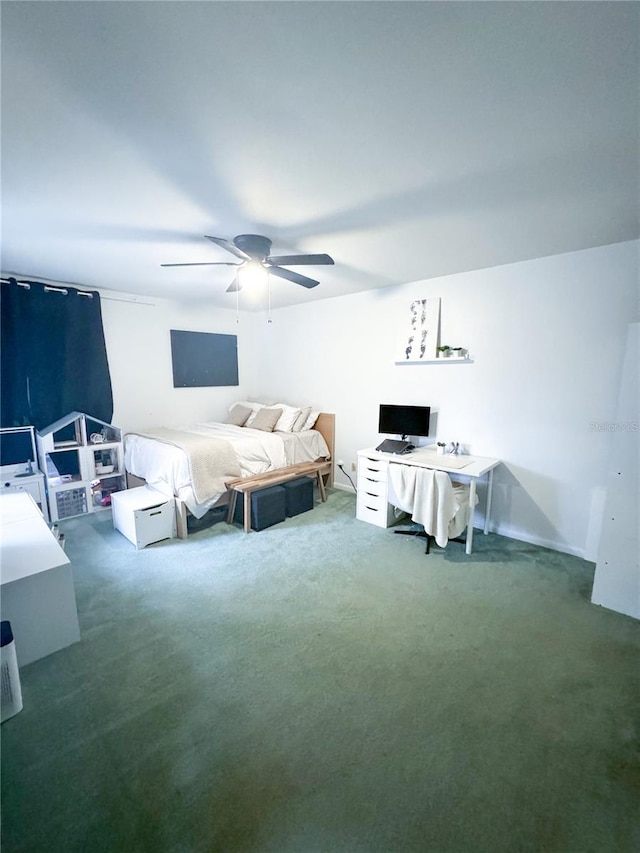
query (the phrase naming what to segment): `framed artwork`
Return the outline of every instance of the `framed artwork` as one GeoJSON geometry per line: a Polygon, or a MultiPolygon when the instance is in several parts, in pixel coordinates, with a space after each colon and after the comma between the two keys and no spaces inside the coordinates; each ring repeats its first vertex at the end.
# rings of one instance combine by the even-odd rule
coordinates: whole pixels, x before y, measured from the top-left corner
{"type": "Polygon", "coordinates": [[[435,297],[421,300],[415,300],[410,303],[408,314],[404,318],[397,346],[396,363],[416,363],[435,359],[437,355],[437,348],[439,332],[440,310],[440,297],[435,297]]]}
{"type": "Polygon", "coordinates": [[[238,367],[237,336],[233,335],[176,330],[171,329],[170,334],[174,388],[190,387],[239,386],[238,367]]]}

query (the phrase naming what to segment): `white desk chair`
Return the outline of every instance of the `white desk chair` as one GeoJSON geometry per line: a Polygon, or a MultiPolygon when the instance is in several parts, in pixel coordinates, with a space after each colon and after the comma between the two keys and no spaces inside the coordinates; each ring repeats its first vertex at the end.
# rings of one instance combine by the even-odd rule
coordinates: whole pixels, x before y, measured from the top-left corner
{"type": "Polygon", "coordinates": [[[447,473],[427,468],[391,464],[389,468],[389,503],[410,514],[413,521],[423,526],[425,532],[410,530],[395,530],[396,533],[427,538],[425,553],[429,554],[431,539],[444,549],[450,539],[457,539],[464,531],[472,517],[469,504],[470,496],[470,485],[453,483],[447,473]]]}

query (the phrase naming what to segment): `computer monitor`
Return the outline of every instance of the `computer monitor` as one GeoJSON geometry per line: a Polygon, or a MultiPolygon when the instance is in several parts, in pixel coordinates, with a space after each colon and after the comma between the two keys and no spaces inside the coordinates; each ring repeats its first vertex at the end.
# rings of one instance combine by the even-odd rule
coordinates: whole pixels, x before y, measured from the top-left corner
{"type": "Polygon", "coordinates": [[[407,405],[380,404],[379,417],[379,433],[389,435],[400,435],[403,439],[409,436],[416,436],[423,437],[429,435],[430,419],[430,407],[423,406],[407,405]]]}
{"type": "Polygon", "coordinates": [[[9,476],[22,472],[27,469],[30,461],[35,469],[36,453],[35,439],[33,427],[0,428],[0,468],[3,474],[9,476]]]}

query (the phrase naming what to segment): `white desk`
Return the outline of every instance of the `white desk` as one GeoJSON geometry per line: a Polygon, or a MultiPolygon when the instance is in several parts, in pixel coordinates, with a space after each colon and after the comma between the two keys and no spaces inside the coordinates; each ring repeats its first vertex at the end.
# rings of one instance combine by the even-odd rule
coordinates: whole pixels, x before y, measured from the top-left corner
{"type": "Polygon", "coordinates": [[[16,474],[4,474],[0,480],[0,488],[3,492],[12,493],[20,491],[28,492],[34,498],[47,522],[49,519],[48,506],[47,501],[44,477],[42,472],[36,470],[29,474],[20,473],[16,474]]]}
{"type": "Polygon", "coordinates": [[[0,493],[0,547],[1,619],[11,621],[19,666],[25,665],[78,641],[80,637],[73,578],[68,558],[47,525],[35,502],[28,492],[0,493]]]}
{"type": "Polygon", "coordinates": [[[467,523],[466,554],[472,554],[473,532],[473,519],[477,479],[487,476],[487,487],[483,533],[489,533],[493,478],[493,471],[501,462],[497,459],[467,455],[451,456],[426,448],[419,448],[410,453],[400,455],[380,452],[372,448],[358,451],[357,518],[384,527],[389,527],[393,520],[393,509],[388,502],[388,466],[393,464],[423,467],[446,472],[454,477],[469,478],[470,486],[469,518],[467,523]]]}

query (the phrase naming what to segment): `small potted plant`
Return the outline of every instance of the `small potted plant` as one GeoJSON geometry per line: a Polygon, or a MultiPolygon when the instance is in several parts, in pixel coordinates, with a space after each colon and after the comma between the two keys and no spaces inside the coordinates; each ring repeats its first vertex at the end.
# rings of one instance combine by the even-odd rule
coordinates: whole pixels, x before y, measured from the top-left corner
{"type": "Polygon", "coordinates": [[[451,347],[450,349],[450,353],[452,357],[457,358],[462,358],[464,354],[464,351],[462,347],[451,347]]]}
{"type": "Polygon", "coordinates": [[[439,352],[439,357],[447,357],[451,355],[451,348],[447,345],[437,346],[438,354],[439,352]]]}

